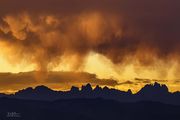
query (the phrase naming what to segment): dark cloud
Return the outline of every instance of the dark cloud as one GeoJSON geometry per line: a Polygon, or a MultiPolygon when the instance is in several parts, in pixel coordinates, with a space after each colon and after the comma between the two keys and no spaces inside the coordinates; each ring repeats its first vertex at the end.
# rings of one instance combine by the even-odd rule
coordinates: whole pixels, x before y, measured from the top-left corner
{"type": "Polygon", "coordinates": [[[112,79],[100,79],[94,74],[87,73],[83,72],[82,73],[78,72],[49,72],[45,73],[33,72],[23,72],[21,73],[16,73],[18,74],[12,73],[0,73],[0,87],[1,85],[0,91],[2,91],[6,92],[9,90],[17,90],[31,86],[35,86],[43,84],[48,86],[53,87],[55,86],[56,89],[62,89],[60,90],[69,89],[74,85],[79,86],[89,83],[94,86],[96,85],[105,86],[110,86],[112,87],[118,85],[117,81],[112,79]],[[42,74],[45,76],[42,78],[46,79],[43,81],[36,81],[36,75],[42,74]]]}
{"type": "Polygon", "coordinates": [[[134,80],[138,83],[143,83],[147,84],[151,83],[151,79],[138,78],[134,78],[134,80]]]}
{"type": "Polygon", "coordinates": [[[174,81],[174,84],[179,84],[180,82],[180,80],[178,79],[174,81]]]}
{"type": "Polygon", "coordinates": [[[131,81],[126,81],[124,82],[119,83],[119,85],[126,85],[137,84],[131,81]]]}
{"type": "Polygon", "coordinates": [[[157,82],[162,83],[163,82],[164,83],[168,82],[168,80],[164,80],[152,79],[153,82],[157,82]]]}
{"type": "Polygon", "coordinates": [[[138,83],[143,83],[147,84],[156,82],[161,83],[167,83],[169,81],[167,80],[156,79],[152,79],[138,78],[134,78],[134,80],[138,83]]]}

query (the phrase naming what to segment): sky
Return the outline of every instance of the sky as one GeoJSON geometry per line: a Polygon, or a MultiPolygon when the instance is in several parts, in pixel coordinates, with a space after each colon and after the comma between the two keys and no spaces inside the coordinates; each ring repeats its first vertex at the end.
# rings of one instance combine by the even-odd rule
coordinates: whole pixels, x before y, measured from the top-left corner
{"type": "Polygon", "coordinates": [[[69,89],[73,85],[79,86],[89,82],[95,85],[107,86],[122,90],[132,89],[135,93],[146,84],[156,82],[156,81],[167,85],[171,91],[180,91],[180,57],[180,35],[180,14],[176,11],[180,11],[180,4],[179,0],[103,0],[100,1],[94,0],[20,0],[0,0],[0,70],[1,74],[0,85],[9,87],[2,87],[0,92],[12,92],[26,87],[44,84],[53,88],[63,90],[69,89]],[[77,83],[71,80],[73,78],[65,79],[64,73],[68,74],[74,78],[73,74],[76,74],[76,78],[77,83]],[[50,71],[59,72],[57,77],[50,71]],[[92,78],[87,75],[94,75],[92,78]],[[9,72],[9,74],[4,74],[4,72],[9,72]],[[23,82],[29,79],[27,83],[23,82]],[[57,81],[52,84],[53,80],[57,81]],[[82,79],[82,73],[84,76],[82,79]]]}

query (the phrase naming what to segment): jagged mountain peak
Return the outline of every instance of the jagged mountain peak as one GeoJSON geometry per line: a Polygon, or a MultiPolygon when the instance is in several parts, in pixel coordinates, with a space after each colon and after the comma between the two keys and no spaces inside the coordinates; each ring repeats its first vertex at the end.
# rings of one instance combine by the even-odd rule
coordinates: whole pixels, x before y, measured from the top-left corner
{"type": "Polygon", "coordinates": [[[148,84],[143,87],[137,94],[147,94],[145,95],[157,94],[162,95],[160,94],[165,94],[169,93],[168,87],[166,85],[157,83],[156,81],[154,84],[148,84]]]}
{"type": "Polygon", "coordinates": [[[87,85],[83,86],[82,85],[81,91],[87,92],[91,92],[93,90],[91,84],[88,83],[87,85]]]}
{"type": "Polygon", "coordinates": [[[94,89],[94,91],[97,91],[98,92],[103,90],[98,84],[94,89]]]}

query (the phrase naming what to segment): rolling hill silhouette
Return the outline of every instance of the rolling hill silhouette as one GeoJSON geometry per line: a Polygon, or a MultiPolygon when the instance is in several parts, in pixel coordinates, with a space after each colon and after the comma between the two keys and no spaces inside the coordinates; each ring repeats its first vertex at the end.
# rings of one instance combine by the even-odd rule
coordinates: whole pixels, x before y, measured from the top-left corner
{"type": "Polygon", "coordinates": [[[70,91],[62,92],[64,91],[55,91],[45,86],[38,86],[34,88],[34,89],[30,87],[19,91],[14,94],[10,95],[1,94],[0,99],[0,120],[53,120],[57,119],[64,120],[110,120],[108,119],[115,120],[180,120],[180,92],[170,93],[166,85],[161,85],[157,83],[145,85],[139,92],[133,95],[130,89],[126,92],[114,89],[110,89],[107,87],[100,88],[102,87],[97,86],[93,89],[90,84],[84,85],[81,89],[73,86],[70,91]]]}

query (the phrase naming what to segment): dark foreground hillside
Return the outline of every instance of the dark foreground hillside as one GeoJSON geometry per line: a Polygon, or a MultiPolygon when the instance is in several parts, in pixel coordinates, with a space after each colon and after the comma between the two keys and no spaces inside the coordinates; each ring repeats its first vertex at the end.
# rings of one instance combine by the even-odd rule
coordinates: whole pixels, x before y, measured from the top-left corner
{"type": "Polygon", "coordinates": [[[164,104],[156,102],[146,102],[140,101],[142,102],[128,103],[124,103],[111,100],[98,99],[76,99],[62,100],[58,100],[53,102],[43,101],[24,100],[16,99],[4,98],[0,98],[0,120],[180,120],[180,106],[179,106],[164,104]]]}

